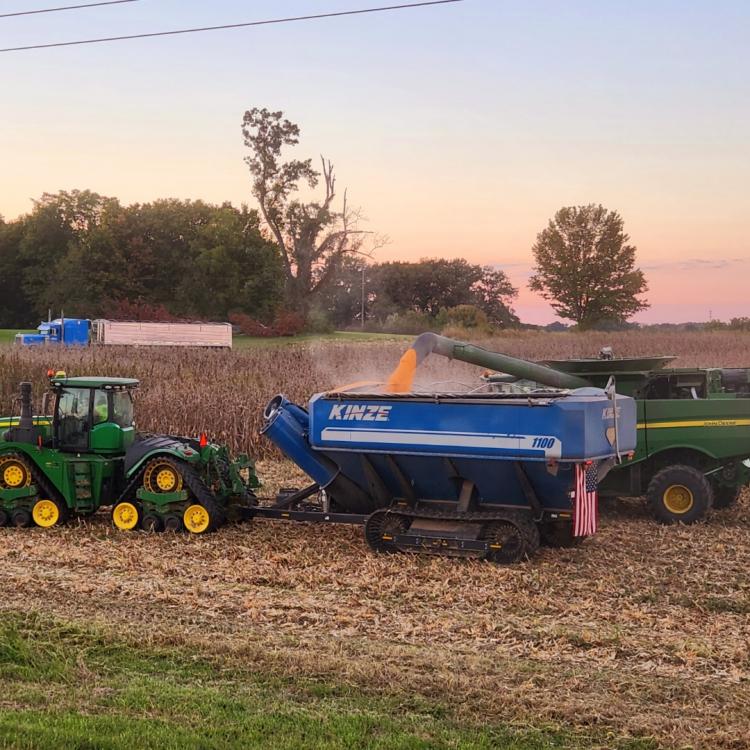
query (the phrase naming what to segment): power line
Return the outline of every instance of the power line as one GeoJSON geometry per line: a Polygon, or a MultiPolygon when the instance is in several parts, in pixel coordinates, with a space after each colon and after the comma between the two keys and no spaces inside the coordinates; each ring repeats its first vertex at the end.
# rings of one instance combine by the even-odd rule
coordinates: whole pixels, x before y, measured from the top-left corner
{"type": "Polygon", "coordinates": [[[7,48],[0,48],[0,53],[37,49],[71,46],[156,37],[229,29],[295,22],[389,11],[439,5],[460,2],[464,0],[432,0],[423,2],[417,2],[394,5],[300,16],[231,24],[146,33],[109,37],[87,39],[64,42],[31,45],[7,48]]]}
{"type": "Polygon", "coordinates": [[[138,0],[109,0],[105,2],[96,2],[74,5],[40,9],[7,13],[0,14],[1,18],[38,14],[63,11],[85,8],[105,6],[133,2],[138,0]]]}

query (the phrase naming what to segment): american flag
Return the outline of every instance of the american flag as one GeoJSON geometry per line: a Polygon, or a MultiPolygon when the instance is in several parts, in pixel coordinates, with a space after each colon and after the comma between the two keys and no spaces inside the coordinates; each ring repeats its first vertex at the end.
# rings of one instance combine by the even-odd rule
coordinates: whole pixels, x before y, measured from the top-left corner
{"type": "Polygon", "coordinates": [[[593,462],[587,465],[576,463],[575,470],[574,513],[574,536],[580,537],[592,535],[596,532],[598,516],[597,491],[597,467],[593,462]]]}

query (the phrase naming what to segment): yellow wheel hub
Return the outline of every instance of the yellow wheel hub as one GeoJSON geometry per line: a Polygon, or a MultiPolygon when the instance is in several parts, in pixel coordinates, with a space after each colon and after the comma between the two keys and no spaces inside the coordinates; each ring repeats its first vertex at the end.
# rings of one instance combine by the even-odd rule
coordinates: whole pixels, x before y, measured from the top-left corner
{"type": "Polygon", "coordinates": [[[183,519],[186,529],[192,533],[202,533],[206,531],[210,524],[210,516],[205,507],[195,504],[188,507],[184,513],[183,519]]]}
{"type": "Polygon", "coordinates": [[[59,522],[60,518],[60,510],[56,503],[48,499],[41,499],[37,501],[32,510],[32,517],[36,525],[43,528],[48,528],[53,526],[59,522]]]}
{"type": "Polygon", "coordinates": [[[122,502],[114,507],[112,514],[113,522],[117,529],[129,531],[135,528],[139,521],[139,515],[138,510],[135,505],[129,502],[122,502]]]}
{"type": "Polygon", "coordinates": [[[11,489],[15,489],[24,486],[30,486],[31,477],[25,466],[17,461],[13,460],[5,463],[2,468],[2,480],[5,487],[11,489]]]}
{"type": "Polygon", "coordinates": [[[671,513],[678,514],[685,514],[694,506],[694,499],[692,491],[687,487],[683,485],[672,485],[665,490],[663,497],[664,505],[671,513]]]}
{"type": "Polygon", "coordinates": [[[155,463],[148,467],[144,479],[144,486],[149,492],[160,493],[178,492],[182,489],[183,481],[181,474],[177,469],[168,464],[162,463],[155,463]]]}

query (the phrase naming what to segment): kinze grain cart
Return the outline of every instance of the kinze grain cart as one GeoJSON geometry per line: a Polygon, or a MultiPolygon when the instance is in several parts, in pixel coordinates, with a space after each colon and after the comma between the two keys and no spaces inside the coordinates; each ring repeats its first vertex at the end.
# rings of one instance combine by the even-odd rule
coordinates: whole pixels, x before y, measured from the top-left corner
{"type": "MultiPolygon", "coordinates": [[[[645,496],[654,517],[662,523],[693,523],[704,518],[711,507],[724,508],[732,504],[750,480],[748,467],[750,452],[750,370],[738,368],[664,368],[676,357],[614,358],[611,349],[605,348],[597,359],[547,360],[536,364],[544,369],[532,371],[519,361],[505,361],[502,356],[492,353],[481,362],[488,367],[508,375],[490,375],[487,379],[502,390],[503,384],[525,382],[526,386],[542,383],[562,388],[577,388],[588,385],[601,386],[614,376],[617,392],[636,398],[638,438],[634,459],[610,473],[600,488],[602,496],[645,496]]],[[[476,348],[451,341],[453,357],[465,359],[476,348]]]]}
{"type": "Polygon", "coordinates": [[[252,462],[243,455],[231,462],[226,448],[209,443],[205,438],[193,439],[160,435],[135,435],[132,394],[139,381],[125,378],[68,377],[63,373],[50,373],[50,391],[45,395],[42,416],[33,416],[30,382],[21,384],[20,416],[0,419],[0,525],[51,527],[64,522],[71,514],[89,515],[102,506],[112,506],[112,520],[117,529],[178,530],[184,528],[193,533],[204,533],[219,526],[236,505],[253,504],[252,488],[258,486],[252,462]]]}
{"type": "Polygon", "coordinates": [[[414,393],[411,388],[415,366],[432,351],[440,352],[438,337],[423,337],[407,352],[385,388],[342,388],[312,396],[307,410],[279,395],[267,405],[263,433],[315,481],[308,488],[281,494],[274,506],[254,508],[254,516],[307,521],[363,523],[367,542],[376,550],[412,550],[482,558],[506,564],[531,556],[542,541],[554,546],[570,546],[578,541],[574,534],[574,490],[585,473],[590,493],[621,455],[624,459],[636,446],[635,403],[631,398],[591,387],[571,391],[539,390],[520,395],[488,393],[414,393]]]}

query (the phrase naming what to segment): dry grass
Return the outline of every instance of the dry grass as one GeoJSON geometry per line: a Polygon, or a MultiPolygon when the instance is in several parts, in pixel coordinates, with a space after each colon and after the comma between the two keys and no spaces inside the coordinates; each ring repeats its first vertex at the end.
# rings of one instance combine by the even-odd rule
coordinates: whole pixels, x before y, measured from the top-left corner
{"type": "MultiPolygon", "coordinates": [[[[736,509],[713,513],[708,523],[688,528],[662,528],[651,522],[638,502],[621,502],[604,510],[602,532],[575,551],[544,550],[533,562],[505,569],[478,562],[403,555],[383,556],[368,552],[359,529],[265,522],[225,529],[207,538],[115,534],[103,513],[86,524],[56,530],[0,531],[0,568],[4,571],[1,607],[96,622],[130,638],[195,649],[222,659],[290,675],[323,676],[377,691],[415,693],[443,701],[463,719],[481,722],[491,717],[536,725],[547,721],[656,738],[667,747],[750,748],[750,547],[747,540],[750,498],[746,492],[736,509]]],[[[403,346],[359,344],[221,353],[102,351],[61,354],[55,361],[76,373],[133,374],[145,382],[138,409],[142,427],[188,432],[215,425],[213,434],[258,454],[257,429],[264,402],[278,390],[302,400],[314,390],[352,379],[385,376],[403,346]]],[[[704,334],[676,337],[617,335],[507,337],[493,345],[504,351],[534,358],[593,353],[608,342],[621,354],[680,353],[680,364],[736,365],[750,362],[750,336],[704,334]]],[[[6,413],[12,383],[47,368],[50,354],[4,350],[0,354],[6,413]]],[[[258,466],[269,491],[303,480],[290,464],[265,461],[258,466]]],[[[424,378],[467,378],[469,371],[458,364],[433,363],[424,378]]]]}

